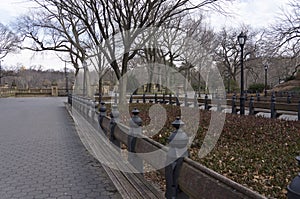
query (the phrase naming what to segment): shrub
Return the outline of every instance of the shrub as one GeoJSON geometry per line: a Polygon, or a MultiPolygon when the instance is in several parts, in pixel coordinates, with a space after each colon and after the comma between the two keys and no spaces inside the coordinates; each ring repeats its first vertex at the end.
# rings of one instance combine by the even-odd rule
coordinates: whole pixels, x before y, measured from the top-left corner
{"type": "MultiPolygon", "coordinates": [[[[231,79],[230,82],[230,91],[233,92],[238,92],[240,90],[239,85],[235,80],[231,79]]],[[[225,83],[224,84],[226,88],[227,91],[228,87],[228,83],[227,80],[223,82],[225,83]]]]}
{"type": "Polygon", "coordinates": [[[290,76],[286,77],[284,81],[286,82],[287,81],[294,80],[296,77],[292,75],[293,76],[290,76]]]}
{"type": "MultiPolygon", "coordinates": [[[[251,84],[248,89],[249,92],[253,93],[257,91],[258,92],[263,92],[265,88],[265,85],[262,83],[254,83],[256,84],[251,84]]],[[[268,90],[268,85],[267,88],[268,90]]]]}

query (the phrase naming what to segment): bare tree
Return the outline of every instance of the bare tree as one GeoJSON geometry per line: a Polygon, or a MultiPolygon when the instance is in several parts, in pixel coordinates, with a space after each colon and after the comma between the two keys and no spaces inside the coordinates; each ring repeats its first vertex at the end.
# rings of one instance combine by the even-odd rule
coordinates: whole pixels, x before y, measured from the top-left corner
{"type": "MultiPolygon", "coordinates": [[[[30,17],[28,16],[20,20],[19,26],[22,34],[33,41],[34,45],[28,48],[35,51],[52,50],[58,52],[66,52],[70,54],[70,59],[77,71],[79,70],[78,60],[82,63],[89,55],[89,50],[91,46],[87,45],[88,41],[92,41],[98,48],[116,74],[118,80],[128,71],[128,62],[136,56],[139,49],[143,49],[145,44],[158,27],[164,25],[177,16],[187,14],[191,11],[201,8],[207,8],[222,11],[221,3],[228,0],[202,0],[195,3],[188,0],[168,0],[164,1],[158,0],[138,0],[120,1],[98,0],[89,0],[85,1],[77,0],[31,0],[38,4],[42,11],[30,17]],[[150,36],[141,38],[142,33],[146,30],[150,31],[150,36]]],[[[120,85],[127,85],[125,82],[120,85]]]]}
{"type": "MultiPolygon", "coordinates": [[[[200,14],[197,20],[190,18],[187,23],[185,23],[184,31],[186,32],[186,40],[185,47],[182,51],[182,64],[183,64],[182,68],[185,72],[185,78],[191,83],[192,78],[197,80],[197,89],[200,95],[201,85],[201,76],[206,83],[208,81],[205,77],[208,73],[209,68],[213,66],[212,60],[213,62],[212,56],[213,58],[214,51],[217,47],[217,42],[215,42],[215,34],[212,29],[210,29],[204,21],[204,16],[200,14]]],[[[188,82],[184,83],[187,84],[188,82]]]]}
{"type": "Polygon", "coordinates": [[[150,1],[146,0],[142,1],[133,0],[129,1],[117,1],[95,0],[82,1],[76,0],[45,0],[43,1],[35,1],[42,5],[48,5],[44,7],[48,13],[50,9],[46,9],[49,5],[63,9],[67,13],[80,20],[81,24],[85,26],[90,38],[99,46],[102,46],[101,50],[115,72],[118,79],[127,72],[128,66],[128,61],[136,55],[137,51],[131,49],[137,37],[141,34],[142,30],[148,27],[158,27],[162,25],[173,17],[191,10],[206,6],[210,6],[216,9],[220,9],[220,7],[217,0],[204,0],[197,4],[192,4],[189,0],[161,1],[160,0],[150,1]],[[119,47],[119,45],[122,45],[123,51],[123,55],[118,61],[116,55],[116,51],[119,47]],[[121,34],[121,41],[118,43],[108,39],[117,34],[121,34]],[[101,45],[105,40],[105,46],[101,45]]]}
{"type": "Polygon", "coordinates": [[[257,60],[262,60],[258,58],[261,56],[260,51],[260,46],[262,35],[263,34],[257,31],[254,31],[248,28],[242,27],[240,30],[236,29],[230,29],[223,28],[218,34],[217,40],[221,42],[215,52],[215,58],[218,62],[218,66],[222,74],[222,76],[226,76],[230,79],[237,84],[237,79],[240,73],[241,50],[239,45],[237,41],[237,37],[241,30],[241,29],[247,34],[247,39],[245,47],[245,51],[243,59],[245,64],[244,66],[244,70],[253,75],[255,80],[258,71],[257,68],[264,64],[258,63],[257,64],[257,60]]]}
{"type": "Polygon", "coordinates": [[[86,50],[88,47],[85,42],[86,42],[86,28],[82,26],[79,20],[75,17],[68,13],[58,6],[52,6],[47,3],[43,1],[34,1],[42,8],[30,13],[31,14],[24,15],[18,18],[17,23],[14,24],[15,30],[21,36],[24,41],[30,41],[30,45],[24,42],[20,49],[26,49],[31,50],[36,52],[47,51],[52,51],[69,55],[69,59],[64,60],[66,56],[59,55],[59,57],[65,61],[72,63],[76,70],[76,74],[78,73],[79,67],[86,58],[86,50]]]}
{"type": "Polygon", "coordinates": [[[4,58],[7,54],[13,52],[17,51],[19,42],[20,44],[20,39],[6,26],[1,23],[0,24],[0,59],[4,58]]]}
{"type": "Polygon", "coordinates": [[[269,51],[272,52],[272,57],[281,57],[285,59],[290,59],[290,63],[288,68],[287,73],[294,77],[298,71],[300,67],[300,58],[299,60],[300,54],[300,25],[299,27],[300,19],[300,3],[298,2],[290,1],[289,6],[291,11],[282,10],[281,16],[275,24],[271,28],[269,34],[268,41],[271,41],[273,45],[269,46],[269,51]]]}
{"type": "MultiPolygon", "coordinates": [[[[209,60],[209,56],[211,56],[214,48],[212,44],[214,36],[213,31],[208,28],[203,21],[203,15],[199,15],[198,19],[195,19],[195,16],[192,17],[188,15],[181,15],[168,22],[165,26],[160,29],[158,33],[147,42],[147,47],[139,54],[144,61],[150,63],[158,63],[166,65],[169,68],[176,68],[186,76],[186,79],[191,79],[192,70],[196,71],[200,74],[202,65],[204,68],[204,62],[209,60]]],[[[163,80],[167,85],[171,84],[170,74],[166,74],[162,77],[167,79],[163,80]]],[[[154,67],[149,66],[148,74],[151,76],[159,71],[154,71],[154,67]]],[[[146,91],[150,91],[151,87],[150,83],[146,91]]],[[[189,82],[179,82],[185,84],[189,82]]],[[[168,69],[164,72],[168,73],[168,69]]],[[[150,77],[151,81],[152,77],[150,77]]]]}
{"type": "Polygon", "coordinates": [[[10,53],[15,52],[18,50],[18,44],[20,43],[20,39],[6,26],[1,23],[0,24],[0,85],[2,82],[2,78],[15,75],[15,73],[12,73],[11,70],[3,70],[1,65],[2,59],[10,53]]]}

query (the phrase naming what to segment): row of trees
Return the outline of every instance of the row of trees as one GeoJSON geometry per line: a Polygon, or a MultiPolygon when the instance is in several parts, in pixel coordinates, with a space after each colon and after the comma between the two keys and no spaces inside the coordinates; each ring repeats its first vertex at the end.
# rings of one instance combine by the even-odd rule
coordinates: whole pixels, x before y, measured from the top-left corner
{"type": "Polygon", "coordinates": [[[56,71],[51,69],[43,70],[41,66],[33,66],[28,69],[21,66],[16,67],[7,68],[2,71],[3,75],[2,82],[3,87],[12,88],[16,87],[20,89],[39,88],[49,88],[53,85],[57,85],[60,88],[66,88],[66,79],[68,79],[70,89],[75,79],[73,71],[56,71]]]}
{"type": "MultiPolygon", "coordinates": [[[[8,37],[11,43],[7,42],[1,37],[1,56],[5,56],[10,51],[14,51],[16,46],[22,49],[29,49],[35,51],[42,51],[49,50],[58,52],[61,59],[72,64],[76,71],[76,75],[87,59],[93,60],[87,64],[93,65],[99,76],[99,83],[108,70],[113,70],[118,80],[129,70],[138,65],[146,63],[151,77],[157,72],[150,63],[160,63],[181,71],[186,78],[192,80],[199,88],[208,73],[207,68],[213,65],[218,67],[222,75],[232,82],[238,82],[240,66],[240,49],[237,43],[237,35],[243,30],[248,36],[244,57],[245,69],[251,82],[258,82],[262,77],[263,65],[268,64],[272,69],[273,77],[282,78],[295,75],[299,68],[299,60],[300,44],[299,40],[300,4],[290,2],[291,12],[283,12],[279,21],[267,30],[255,30],[245,26],[235,30],[230,27],[224,27],[220,32],[215,32],[206,22],[202,10],[209,10],[226,14],[222,8],[226,0],[203,0],[196,4],[187,0],[141,0],[112,1],[106,0],[33,0],[38,6],[34,11],[22,16],[9,28],[16,33],[8,37]],[[4,43],[9,44],[10,48],[5,47],[4,43]]],[[[9,29],[0,25],[0,29],[9,29]]]]}

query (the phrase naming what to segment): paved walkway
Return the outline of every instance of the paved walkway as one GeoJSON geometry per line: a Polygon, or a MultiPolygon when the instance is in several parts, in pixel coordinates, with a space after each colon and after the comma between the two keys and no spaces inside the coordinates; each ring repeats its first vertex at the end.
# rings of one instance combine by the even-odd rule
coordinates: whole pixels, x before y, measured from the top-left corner
{"type": "Polygon", "coordinates": [[[119,194],[102,167],[86,150],[82,144],[75,131],[74,123],[64,107],[65,98],[7,98],[5,99],[0,99],[0,198],[5,199],[22,198],[22,199],[45,198],[71,198],[75,199],[84,198],[84,199],[97,198],[103,199],[108,198],[122,198],[119,194]]]}

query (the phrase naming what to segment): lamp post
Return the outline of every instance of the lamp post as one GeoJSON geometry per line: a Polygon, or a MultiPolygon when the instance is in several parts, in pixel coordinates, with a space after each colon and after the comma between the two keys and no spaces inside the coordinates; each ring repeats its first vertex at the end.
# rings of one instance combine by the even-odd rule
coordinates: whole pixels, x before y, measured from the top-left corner
{"type": "Polygon", "coordinates": [[[228,83],[227,81],[228,85],[227,84],[228,87],[228,93],[230,93],[230,74],[228,71],[227,78],[228,83]]]}
{"type": "Polygon", "coordinates": [[[1,64],[2,60],[0,60],[0,87],[2,84],[2,65],[1,64]]]}
{"type": "Polygon", "coordinates": [[[266,98],[267,94],[267,74],[268,66],[267,63],[264,67],[265,71],[265,82],[264,95],[266,98]]]}
{"type": "Polygon", "coordinates": [[[84,72],[83,77],[83,96],[85,97],[87,93],[86,90],[86,85],[87,87],[86,80],[86,69],[87,65],[86,61],[82,61],[84,62],[82,63],[84,72]]]}
{"type": "Polygon", "coordinates": [[[66,89],[67,97],[69,95],[69,91],[68,80],[68,74],[66,64],[66,60],[65,63],[65,71],[66,85],[66,89]]]}
{"type": "Polygon", "coordinates": [[[230,93],[230,72],[228,71],[225,72],[225,77],[227,81],[227,93],[230,93]]]}
{"type": "Polygon", "coordinates": [[[243,115],[245,114],[245,104],[244,87],[244,76],[243,59],[243,51],[244,45],[246,41],[247,37],[242,31],[238,36],[237,39],[238,37],[238,42],[241,48],[241,59],[240,57],[241,61],[241,83],[240,100],[240,114],[243,115]]]}

